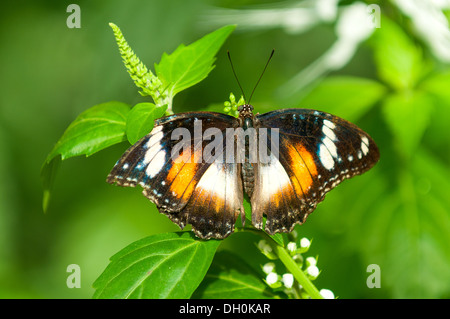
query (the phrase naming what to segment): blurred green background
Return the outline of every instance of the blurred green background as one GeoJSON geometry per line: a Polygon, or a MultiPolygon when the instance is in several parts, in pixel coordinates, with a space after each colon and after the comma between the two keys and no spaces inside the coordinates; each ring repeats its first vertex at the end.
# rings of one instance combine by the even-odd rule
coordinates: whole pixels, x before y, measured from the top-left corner
{"type": "MultiPolygon", "coordinates": [[[[257,112],[286,107],[304,107],[328,111],[352,121],[371,134],[380,148],[381,160],[369,173],[346,182],[331,192],[303,226],[296,228],[300,235],[314,239],[309,255],[318,257],[318,267],[322,271],[315,283],[317,287],[330,289],[340,298],[450,298],[450,137],[448,131],[450,116],[450,32],[448,26],[449,1],[424,1],[421,5],[398,1],[251,1],[212,0],[114,1],[78,1],[81,11],[81,29],[66,27],[68,1],[19,1],[3,3],[0,15],[0,62],[0,150],[0,298],[90,298],[93,293],[92,284],[108,264],[108,258],[133,241],[155,233],[174,231],[178,229],[135,189],[123,189],[105,183],[107,174],[128,145],[123,143],[87,158],[74,158],[63,162],[57,176],[48,213],[42,213],[42,188],[40,170],[45,158],[64,131],[79,113],[94,105],[113,100],[134,104],[149,100],[139,96],[121,61],[109,22],[116,23],[139,58],[151,69],[164,52],[171,52],[181,43],[188,44],[226,23],[238,25],[217,56],[216,67],[207,79],[175,97],[174,111],[219,109],[232,90],[236,95],[240,93],[225,54],[230,49],[243,89],[250,93],[273,47],[276,53],[252,100],[257,112]],[[81,266],[81,289],[66,288],[67,268],[71,263],[81,266]],[[369,289],[366,284],[368,264],[379,264],[381,271],[381,288],[369,289]],[[372,22],[380,22],[379,28],[365,29],[369,15],[372,22]]],[[[228,249],[252,261],[255,268],[267,261],[255,248],[258,237],[241,232],[226,239],[218,249],[228,249]]]]}

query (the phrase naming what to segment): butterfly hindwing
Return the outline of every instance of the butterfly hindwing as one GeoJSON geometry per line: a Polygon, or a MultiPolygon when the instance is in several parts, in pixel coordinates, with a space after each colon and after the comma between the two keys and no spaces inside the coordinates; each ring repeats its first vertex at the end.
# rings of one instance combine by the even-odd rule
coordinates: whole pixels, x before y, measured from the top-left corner
{"type": "Polygon", "coordinates": [[[210,165],[199,181],[188,203],[181,212],[167,215],[182,228],[186,224],[191,224],[196,235],[204,239],[213,238],[221,239],[226,237],[234,231],[234,227],[236,220],[239,215],[243,216],[244,211],[243,204],[243,198],[242,181],[239,177],[238,170],[238,165],[225,163],[218,160],[210,165]]]}

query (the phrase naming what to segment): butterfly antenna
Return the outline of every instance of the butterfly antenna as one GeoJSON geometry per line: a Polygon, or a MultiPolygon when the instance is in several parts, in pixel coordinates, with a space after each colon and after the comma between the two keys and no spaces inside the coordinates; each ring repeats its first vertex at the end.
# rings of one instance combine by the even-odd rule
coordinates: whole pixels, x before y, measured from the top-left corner
{"type": "Polygon", "coordinates": [[[236,80],[239,86],[241,91],[244,98],[244,101],[246,101],[245,95],[241,85],[236,74],[231,58],[230,53],[227,49],[227,51],[228,56],[230,63],[231,67],[236,80]]]}
{"type": "Polygon", "coordinates": [[[251,99],[255,90],[259,83],[261,79],[264,74],[269,63],[274,54],[274,52],[275,50],[273,49],[267,62],[264,68],[262,73],[259,78],[252,92],[251,93],[248,103],[249,105],[251,100],[251,99]]]}

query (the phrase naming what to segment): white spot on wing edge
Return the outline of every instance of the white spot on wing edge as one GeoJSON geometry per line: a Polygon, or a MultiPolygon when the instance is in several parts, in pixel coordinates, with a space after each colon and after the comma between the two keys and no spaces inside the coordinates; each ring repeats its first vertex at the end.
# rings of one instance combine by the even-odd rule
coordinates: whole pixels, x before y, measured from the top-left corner
{"type": "Polygon", "coordinates": [[[367,155],[369,151],[369,150],[366,144],[362,142],[361,145],[361,149],[364,155],[367,155]]]}
{"type": "Polygon", "coordinates": [[[319,148],[319,157],[322,164],[326,169],[330,170],[334,168],[334,162],[333,158],[325,145],[326,144],[321,144],[319,148]]]}
{"type": "MultiPolygon", "coordinates": [[[[146,173],[150,178],[152,178],[158,174],[160,172],[164,165],[166,161],[165,160],[165,152],[160,150],[154,157],[151,161],[149,165],[147,166],[146,173]]],[[[147,159],[147,155],[146,153],[146,157],[147,159]]]]}
{"type": "Polygon", "coordinates": [[[366,136],[362,136],[361,139],[361,149],[363,154],[366,155],[368,154],[369,150],[368,145],[369,147],[369,140],[366,136]]]}
{"type": "Polygon", "coordinates": [[[330,121],[328,120],[324,120],[323,123],[325,125],[329,128],[332,129],[334,129],[336,125],[330,121]]]}
{"type": "Polygon", "coordinates": [[[366,136],[362,136],[361,139],[364,144],[366,144],[366,146],[369,146],[369,141],[367,137],[366,136]]]}
{"type": "Polygon", "coordinates": [[[152,135],[148,141],[147,142],[145,146],[148,148],[150,148],[156,144],[159,144],[161,140],[163,137],[163,132],[160,130],[155,133],[154,134],[152,130],[152,135]]]}
{"type": "Polygon", "coordinates": [[[152,129],[151,134],[153,135],[161,131],[162,131],[163,126],[161,125],[157,126],[156,126],[152,129]]]}
{"type": "Polygon", "coordinates": [[[150,148],[146,150],[145,155],[143,160],[143,164],[144,166],[150,163],[157,153],[161,151],[161,146],[158,142],[157,144],[155,144],[150,148]]]}
{"type": "Polygon", "coordinates": [[[325,137],[322,142],[323,143],[334,158],[337,158],[337,149],[335,144],[330,138],[326,137],[325,137]]]}
{"type": "Polygon", "coordinates": [[[323,134],[327,137],[332,141],[336,141],[337,139],[337,138],[335,134],[332,129],[325,125],[323,125],[322,130],[323,134]]]}

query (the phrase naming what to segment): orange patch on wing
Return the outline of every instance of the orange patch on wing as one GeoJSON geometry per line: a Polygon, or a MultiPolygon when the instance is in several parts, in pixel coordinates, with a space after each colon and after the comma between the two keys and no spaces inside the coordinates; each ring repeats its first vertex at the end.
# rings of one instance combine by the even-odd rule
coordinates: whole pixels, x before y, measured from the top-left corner
{"type": "MultiPolygon", "coordinates": [[[[294,191],[295,189],[295,185],[290,185],[294,183],[286,185],[279,191],[271,196],[271,203],[275,205],[277,207],[284,205],[292,200],[297,201],[296,196],[294,191]]],[[[295,181],[298,186],[298,183],[296,179],[292,180],[291,181],[291,182],[295,181]]],[[[301,194],[301,190],[300,193],[298,194],[301,194]]]]}
{"type": "Polygon", "coordinates": [[[209,190],[199,187],[195,189],[195,193],[193,198],[196,198],[196,205],[205,209],[209,208],[208,207],[218,214],[226,210],[225,204],[225,200],[221,197],[211,193],[209,190]]]}
{"type": "Polygon", "coordinates": [[[214,209],[216,213],[218,213],[222,212],[225,208],[225,201],[221,198],[217,196],[213,196],[211,204],[215,205],[214,206],[214,209]]]}
{"type": "Polygon", "coordinates": [[[194,163],[194,159],[195,153],[187,152],[186,156],[182,154],[174,161],[172,166],[169,171],[167,178],[170,183],[170,191],[175,193],[177,198],[181,198],[182,197],[187,200],[191,195],[195,187],[195,184],[191,182],[196,173],[198,168],[198,164],[194,163]]]}
{"type": "Polygon", "coordinates": [[[280,203],[282,200],[282,192],[278,192],[276,193],[275,193],[270,196],[271,198],[270,200],[273,205],[277,207],[280,207],[280,203]]]}
{"type": "Polygon", "coordinates": [[[296,178],[292,178],[292,182],[296,193],[300,194],[304,193],[306,194],[313,183],[313,177],[317,176],[317,168],[314,161],[313,155],[308,151],[301,145],[297,146],[299,147],[288,146],[288,150],[291,162],[290,164],[296,178]]]}

